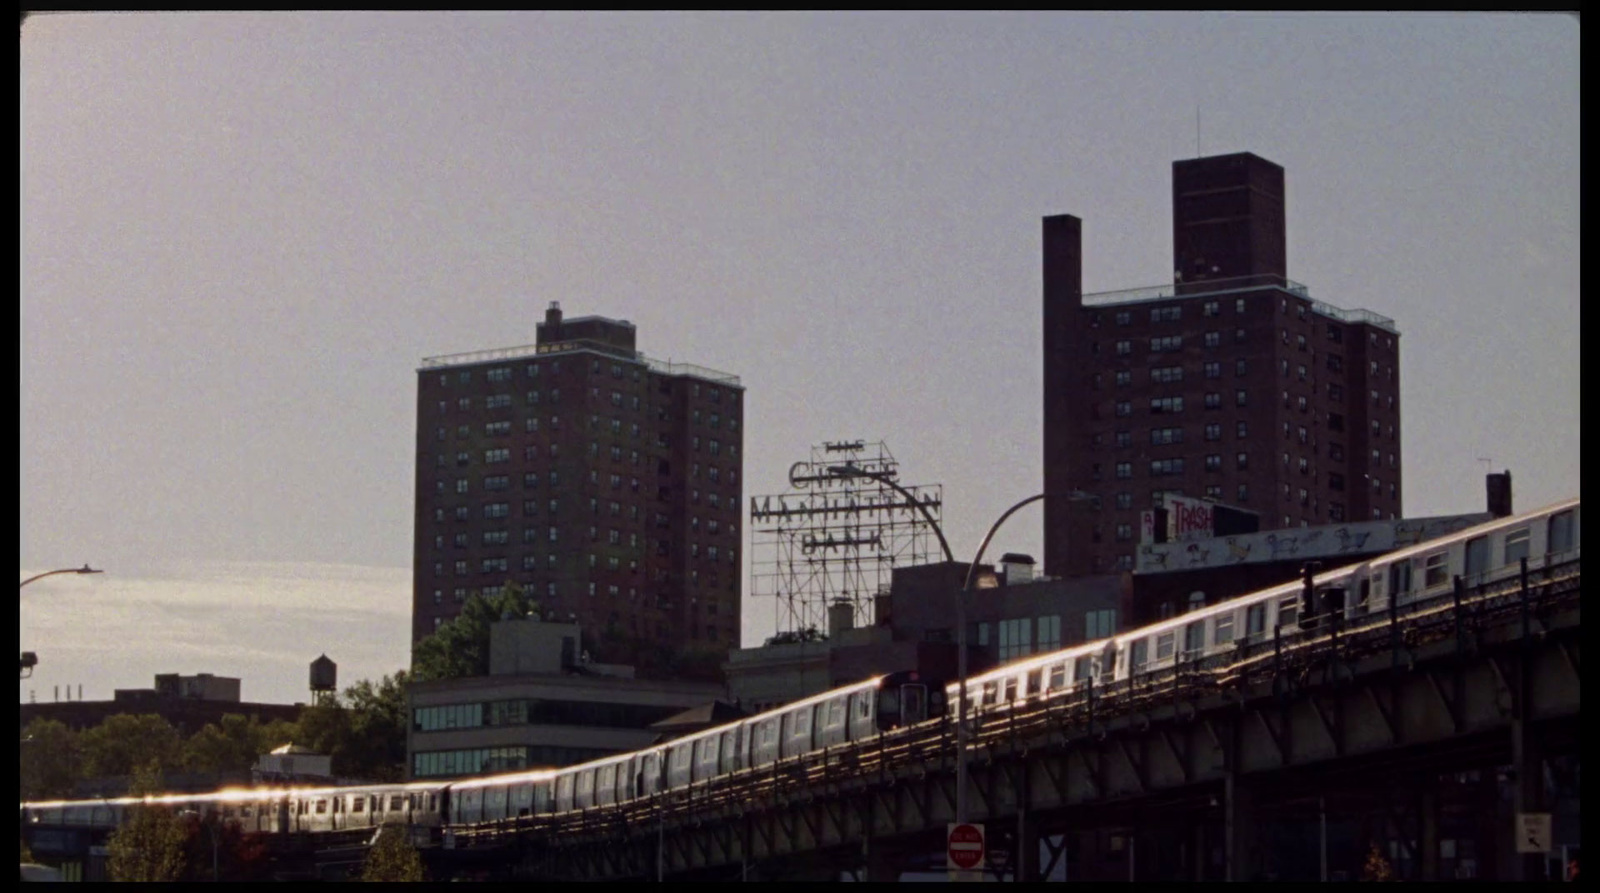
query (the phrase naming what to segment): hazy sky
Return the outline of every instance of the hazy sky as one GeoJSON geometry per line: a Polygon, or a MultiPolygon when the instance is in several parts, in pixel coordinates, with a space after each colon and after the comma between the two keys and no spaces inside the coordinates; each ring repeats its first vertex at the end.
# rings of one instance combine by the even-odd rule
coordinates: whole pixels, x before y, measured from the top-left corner
{"type": "MultiPolygon", "coordinates": [[[[745,495],[782,492],[787,468],[823,439],[886,440],[909,483],[943,483],[951,546],[967,555],[1002,510],[1042,487],[1040,217],[1065,212],[1083,218],[1086,291],[1170,282],[1172,160],[1250,150],[1286,168],[1289,274],[1323,302],[1392,316],[1401,332],[1405,514],[1481,511],[1485,462],[1512,470],[1520,509],[1579,493],[1579,25],[1570,15],[1276,14],[334,14],[50,15],[28,19],[21,32],[21,574],[91,561],[105,576],[50,578],[21,591],[21,642],[43,660],[21,695],[79,683],[91,700],[164,671],[242,676],[247,700],[303,701],[308,661],[326,651],[347,683],[403,667],[408,655],[416,368],[424,356],[531,343],[546,305],[634,321],[643,352],[740,374],[746,392],[745,495]]],[[[1042,553],[1040,513],[1030,508],[1010,522],[993,549],[1042,553]]],[[[773,631],[771,605],[745,604],[746,645],[773,631]]]]}

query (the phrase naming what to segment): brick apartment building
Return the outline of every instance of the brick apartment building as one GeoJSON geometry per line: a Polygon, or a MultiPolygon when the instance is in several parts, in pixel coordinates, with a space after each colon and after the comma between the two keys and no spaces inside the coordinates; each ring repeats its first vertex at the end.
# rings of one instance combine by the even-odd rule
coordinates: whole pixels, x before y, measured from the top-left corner
{"type": "Polygon", "coordinates": [[[1158,506],[1167,493],[1215,500],[1260,514],[1262,529],[1397,518],[1401,515],[1399,335],[1392,320],[1364,310],[1344,310],[1313,299],[1305,286],[1287,279],[1283,169],[1250,153],[1173,162],[1174,270],[1172,285],[1086,295],[1081,292],[1081,220],[1066,214],[1043,219],[1044,423],[1046,493],[1083,495],[1045,501],[1045,568],[1058,577],[1132,570],[1141,511],[1158,506]]]}
{"type": "Polygon", "coordinates": [[[469,593],[492,594],[513,580],[535,597],[545,618],[579,623],[585,648],[597,662],[636,663],[648,674],[665,653],[698,647],[723,651],[738,644],[741,579],[739,564],[743,390],[738,377],[699,366],[659,362],[637,352],[632,323],[595,316],[566,319],[554,302],[537,328],[536,345],[424,359],[418,374],[413,644],[456,615],[469,593]]]}

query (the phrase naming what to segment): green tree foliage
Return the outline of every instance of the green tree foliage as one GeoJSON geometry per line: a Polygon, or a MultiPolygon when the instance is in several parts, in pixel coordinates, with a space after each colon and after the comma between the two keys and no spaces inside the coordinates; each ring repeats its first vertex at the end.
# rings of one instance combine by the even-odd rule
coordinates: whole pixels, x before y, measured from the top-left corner
{"type": "Polygon", "coordinates": [[[779,633],[767,639],[764,644],[768,646],[775,645],[817,642],[827,641],[827,636],[815,627],[807,627],[798,631],[787,631],[779,633]]]}
{"type": "Polygon", "coordinates": [[[89,778],[132,775],[140,768],[154,761],[158,772],[180,767],[182,760],[182,743],[180,735],[166,720],[155,714],[133,715],[110,715],[99,725],[82,733],[79,738],[84,761],[83,772],[89,778]]]}
{"type": "Polygon", "coordinates": [[[406,690],[409,675],[402,669],[376,683],[363,680],[346,689],[344,696],[350,712],[347,762],[353,775],[376,781],[398,781],[404,778],[408,713],[406,690]]]}
{"type": "Polygon", "coordinates": [[[361,879],[368,882],[419,882],[427,880],[420,854],[407,838],[403,827],[396,825],[382,827],[365,861],[361,879]]]}
{"type": "MultiPolygon", "coordinates": [[[[183,876],[185,865],[185,851],[189,834],[182,821],[167,806],[147,804],[131,808],[124,824],[115,831],[108,840],[108,872],[111,879],[121,881],[164,882],[176,880],[183,876]]],[[[153,760],[135,772],[131,793],[135,795],[159,793],[161,785],[161,767],[159,761],[153,760]]]]}
{"type": "Polygon", "coordinates": [[[305,709],[301,714],[294,742],[331,756],[333,772],[336,776],[377,781],[393,781],[403,779],[408,715],[406,692],[409,674],[402,670],[375,683],[363,680],[347,688],[342,694],[305,709]]]}
{"type": "Polygon", "coordinates": [[[255,763],[260,754],[271,750],[276,744],[269,745],[264,726],[254,718],[235,714],[225,714],[219,724],[208,724],[193,735],[183,746],[182,758],[184,767],[191,772],[219,773],[248,771],[255,763]]]}
{"type": "Polygon", "coordinates": [[[259,878],[267,853],[268,835],[245,832],[237,820],[224,819],[214,814],[202,816],[194,812],[180,813],[178,817],[184,830],[184,870],[180,879],[187,881],[210,882],[214,877],[221,881],[245,881],[259,878]]]}
{"type": "Polygon", "coordinates": [[[22,732],[19,750],[20,764],[20,793],[23,800],[63,798],[69,796],[74,784],[80,777],[82,760],[79,751],[79,736],[61,722],[48,719],[34,719],[22,732]]]}
{"type": "Polygon", "coordinates": [[[507,581],[500,595],[486,599],[476,593],[468,597],[459,615],[452,621],[442,624],[436,632],[419,643],[413,651],[412,680],[421,681],[488,675],[490,630],[492,624],[500,620],[526,617],[537,612],[538,606],[515,581],[507,581]]]}

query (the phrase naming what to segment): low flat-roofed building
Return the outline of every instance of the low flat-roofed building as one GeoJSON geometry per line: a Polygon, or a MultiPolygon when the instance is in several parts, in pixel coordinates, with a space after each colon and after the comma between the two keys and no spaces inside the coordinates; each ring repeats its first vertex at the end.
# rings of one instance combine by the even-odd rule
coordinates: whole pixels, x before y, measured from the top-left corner
{"type": "Polygon", "coordinates": [[[686,710],[725,697],[721,685],[634,679],[630,667],[585,663],[578,626],[527,619],[499,622],[491,628],[491,675],[414,683],[407,688],[411,721],[407,738],[407,776],[416,779],[467,776],[528,768],[570,765],[609,754],[634,750],[653,744],[661,733],[650,726],[686,710]]]}
{"type": "Polygon", "coordinates": [[[224,715],[235,714],[255,718],[264,723],[276,720],[297,721],[304,705],[266,704],[240,701],[241,687],[239,678],[202,675],[157,674],[153,689],[116,689],[111,700],[95,701],[71,700],[48,703],[24,703],[20,705],[20,723],[24,728],[35,719],[53,719],[79,731],[97,726],[109,716],[155,714],[166,720],[184,737],[194,734],[207,724],[219,723],[224,715]]]}

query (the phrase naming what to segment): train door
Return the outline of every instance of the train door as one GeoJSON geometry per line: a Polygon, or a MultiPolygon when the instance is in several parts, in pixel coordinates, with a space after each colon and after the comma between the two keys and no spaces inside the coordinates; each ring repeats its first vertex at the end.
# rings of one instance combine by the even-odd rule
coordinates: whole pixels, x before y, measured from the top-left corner
{"type": "Polygon", "coordinates": [[[738,739],[738,732],[743,726],[738,726],[721,734],[720,755],[720,773],[725,774],[737,771],[738,739]]]}
{"type": "Polygon", "coordinates": [[[1410,559],[1400,559],[1391,564],[1389,568],[1389,586],[1390,598],[1395,600],[1396,605],[1407,602],[1412,588],[1412,565],[1410,559]]]}
{"type": "Polygon", "coordinates": [[[928,703],[927,686],[920,682],[904,683],[899,686],[901,711],[900,726],[909,726],[923,721],[928,718],[928,703]]]}
{"type": "Polygon", "coordinates": [[[646,793],[653,793],[662,789],[663,756],[665,751],[657,750],[648,753],[645,757],[644,783],[646,793]]]}
{"type": "Polygon", "coordinates": [[[1476,584],[1489,569],[1490,543],[1488,536],[1480,536],[1469,539],[1466,543],[1464,575],[1467,579],[1467,585],[1476,584]]]}
{"type": "Polygon", "coordinates": [[[507,811],[508,817],[519,818],[529,816],[533,813],[533,790],[536,782],[528,782],[513,786],[509,792],[507,811]]]}
{"type": "Polygon", "coordinates": [[[1546,552],[1548,556],[1560,556],[1578,547],[1578,531],[1575,511],[1567,510],[1550,515],[1547,523],[1546,552]]]}

